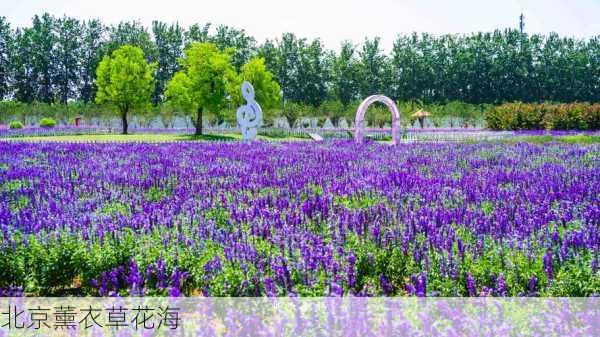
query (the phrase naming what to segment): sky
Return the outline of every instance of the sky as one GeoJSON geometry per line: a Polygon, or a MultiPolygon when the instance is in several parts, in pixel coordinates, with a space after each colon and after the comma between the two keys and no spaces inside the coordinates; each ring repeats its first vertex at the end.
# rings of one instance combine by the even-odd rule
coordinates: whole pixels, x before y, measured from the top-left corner
{"type": "Polygon", "coordinates": [[[321,39],[327,48],[337,50],[342,40],[349,40],[359,44],[366,37],[381,36],[384,49],[390,50],[397,35],[415,31],[436,34],[488,31],[510,27],[517,28],[520,12],[525,15],[525,30],[529,33],[543,33],[556,32],[562,35],[583,38],[600,35],[600,0],[374,0],[245,0],[196,0],[192,1],[174,0],[98,0],[94,1],[74,0],[50,0],[42,1],[20,0],[0,0],[0,16],[5,16],[12,26],[28,26],[33,15],[48,12],[56,16],[71,16],[81,19],[100,18],[104,23],[111,24],[124,20],[137,20],[149,27],[152,21],[178,22],[185,26],[195,23],[223,24],[246,30],[248,34],[256,38],[258,42],[279,37],[285,32],[292,32],[300,37],[321,39]]]}

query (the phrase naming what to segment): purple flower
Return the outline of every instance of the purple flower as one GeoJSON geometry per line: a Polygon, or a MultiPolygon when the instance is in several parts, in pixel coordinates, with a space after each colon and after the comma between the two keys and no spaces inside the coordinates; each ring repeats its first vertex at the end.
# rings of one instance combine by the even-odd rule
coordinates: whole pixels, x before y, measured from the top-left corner
{"type": "Polygon", "coordinates": [[[419,297],[425,297],[427,294],[427,276],[422,272],[419,276],[415,275],[411,275],[411,283],[406,285],[406,290],[408,294],[413,295],[419,297]]]}
{"type": "Polygon", "coordinates": [[[507,285],[503,275],[499,275],[496,280],[496,284],[495,295],[498,296],[507,296],[507,285]]]}
{"type": "Polygon", "coordinates": [[[267,278],[264,279],[264,285],[266,296],[271,297],[276,297],[278,292],[277,293],[277,288],[272,278],[267,277],[267,278]]]}
{"type": "Polygon", "coordinates": [[[554,278],[552,252],[551,250],[548,250],[544,256],[543,259],[543,265],[544,271],[546,275],[550,280],[554,278]]]}
{"type": "Polygon", "coordinates": [[[477,288],[476,281],[473,276],[469,273],[467,273],[466,278],[466,286],[468,294],[470,297],[474,297],[477,296],[477,288]]]}
{"type": "Polygon", "coordinates": [[[384,274],[380,274],[380,278],[379,279],[381,288],[384,294],[388,295],[392,294],[393,291],[393,287],[392,286],[388,281],[384,274]]]}
{"type": "Polygon", "coordinates": [[[348,262],[347,279],[348,287],[353,289],[356,284],[355,265],[356,259],[352,251],[348,257],[348,262]]]}
{"type": "Polygon", "coordinates": [[[170,286],[168,289],[168,296],[171,297],[181,297],[182,295],[181,291],[180,290],[177,286],[170,286]]]}
{"type": "Polygon", "coordinates": [[[529,281],[528,284],[528,292],[529,296],[535,296],[537,293],[537,289],[538,281],[536,276],[532,276],[529,281]]]}
{"type": "MultiPolygon", "coordinates": [[[[90,283],[93,295],[180,295],[188,290],[214,296],[231,296],[303,294],[368,296],[401,295],[404,291],[394,286],[405,282],[405,292],[412,296],[455,295],[454,290],[473,296],[510,296],[513,289],[526,288],[522,295],[551,294],[559,271],[598,273],[599,230],[600,207],[596,199],[600,178],[592,159],[598,145],[505,143],[418,143],[391,147],[377,144],[359,145],[346,141],[329,141],[318,146],[301,142],[257,144],[205,142],[100,144],[0,142],[0,240],[6,252],[17,254],[29,245],[32,237],[45,246],[64,236],[80,238],[82,249],[101,244],[141,243],[131,252],[136,259],[98,272],[90,283]],[[506,276],[519,251],[533,263],[541,262],[544,281],[506,276]],[[483,263],[499,273],[487,282],[466,274],[472,266],[483,263]],[[204,263],[194,267],[192,276],[183,270],[193,255],[204,263]],[[445,278],[454,285],[449,288],[438,278],[445,278]],[[486,260],[493,254],[502,254],[500,259],[486,260]],[[156,252],[164,254],[156,261],[156,252]]],[[[575,284],[566,295],[590,295],[593,290],[575,284]]],[[[428,130],[418,136],[441,136],[444,132],[428,130]]],[[[3,294],[14,281],[19,286],[23,281],[4,280],[3,294]]],[[[75,278],[65,268],[65,282],[75,278]]],[[[496,132],[476,131],[496,137],[496,132]]]]}

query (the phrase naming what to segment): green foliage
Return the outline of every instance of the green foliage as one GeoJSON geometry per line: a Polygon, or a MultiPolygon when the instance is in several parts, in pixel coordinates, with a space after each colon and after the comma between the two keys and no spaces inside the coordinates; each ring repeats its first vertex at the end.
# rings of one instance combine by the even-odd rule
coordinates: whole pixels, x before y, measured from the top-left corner
{"type": "Polygon", "coordinates": [[[56,122],[54,119],[48,118],[44,118],[39,121],[39,126],[42,127],[47,128],[51,128],[55,127],[57,123],[56,122]]]}
{"type": "Polygon", "coordinates": [[[135,237],[135,233],[132,230],[126,229],[121,232],[116,232],[112,235],[104,240],[95,242],[85,250],[85,254],[81,262],[83,266],[80,271],[82,285],[86,288],[90,286],[91,280],[99,276],[103,272],[109,271],[118,266],[124,265],[134,257],[136,249],[144,249],[145,247],[141,245],[141,240],[135,237]]]}
{"type": "Polygon", "coordinates": [[[10,87],[9,85],[11,68],[10,61],[11,61],[9,57],[11,56],[13,47],[13,36],[12,31],[10,25],[4,16],[0,16],[0,102],[4,97],[8,96],[10,87]]]}
{"type": "Polygon", "coordinates": [[[228,211],[223,208],[218,207],[207,210],[205,214],[205,219],[209,221],[214,221],[217,227],[218,228],[227,229],[231,229],[230,215],[228,211]]]}
{"type": "Polygon", "coordinates": [[[42,243],[34,236],[29,236],[29,248],[26,257],[26,261],[29,269],[28,278],[32,288],[44,294],[50,293],[57,288],[64,288],[72,285],[76,278],[83,270],[85,249],[82,243],[83,241],[75,237],[64,235],[42,243]]]}
{"type": "Polygon", "coordinates": [[[83,50],[80,41],[84,28],[79,20],[65,16],[55,20],[54,29],[55,33],[54,54],[53,60],[55,71],[52,81],[55,84],[57,100],[62,103],[65,104],[69,98],[76,97],[80,77],[79,70],[79,63],[82,58],[80,54],[83,50]]]}
{"type": "MultiPolygon", "coordinates": [[[[242,81],[248,81],[253,85],[257,101],[263,109],[268,110],[278,105],[280,101],[280,92],[281,90],[278,83],[273,79],[273,75],[266,67],[264,58],[252,58],[241,68],[240,77],[242,81]]],[[[236,87],[231,94],[235,98],[234,101],[238,104],[244,104],[243,99],[241,96],[241,81],[239,86],[236,87]]]]}
{"type": "Polygon", "coordinates": [[[340,53],[334,58],[332,68],[332,79],[335,95],[339,100],[343,106],[346,106],[355,100],[359,98],[359,92],[361,80],[360,75],[360,65],[356,57],[356,53],[355,46],[349,41],[342,42],[340,53]]]}
{"type": "Polygon", "coordinates": [[[115,201],[104,204],[100,211],[101,214],[111,216],[126,216],[130,214],[130,210],[128,206],[122,203],[115,201]]]}
{"type": "Polygon", "coordinates": [[[334,203],[345,207],[351,209],[367,209],[380,203],[384,201],[380,196],[369,194],[357,194],[350,196],[336,196],[334,199],[334,203]]]}
{"type": "Polygon", "coordinates": [[[178,71],[168,83],[165,95],[172,104],[183,109],[188,113],[196,113],[196,134],[202,134],[202,112],[205,110],[216,115],[219,122],[223,120],[221,113],[226,104],[228,95],[234,92],[239,80],[234,68],[231,64],[231,56],[227,53],[221,52],[213,43],[192,43],[184,52],[184,56],[180,61],[182,70],[178,71]]]}
{"type": "Polygon", "coordinates": [[[160,188],[155,186],[151,186],[149,190],[146,191],[144,195],[146,200],[153,202],[157,202],[162,200],[166,198],[170,195],[170,191],[168,189],[160,188]]]}
{"type": "Polygon", "coordinates": [[[560,130],[596,130],[600,128],[600,104],[579,103],[563,104],[528,104],[517,102],[519,103],[508,103],[487,109],[485,117],[488,127],[495,130],[518,130],[537,129],[560,130]]]}
{"type": "Polygon", "coordinates": [[[19,121],[11,121],[9,125],[9,128],[12,129],[21,129],[25,126],[19,121]]]}
{"type": "Polygon", "coordinates": [[[10,193],[18,191],[23,188],[26,187],[30,186],[30,182],[28,180],[22,179],[20,180],[10,180],[5,182],[0,189],[0,191],[4,191],[10,193]]]}
{"type": "Polygon", "coordinates": [[[106,55],[98,66],[96,74],[97,78],[96,84],[98,89],[96,96],[96,102],[101,104],[106,103],[116,106],[120,111],[123,124],[123,134],[127,134],[127,114],[129,111],[142,109],[148,107],[151,95],[154,90],[154,83],[153,74],[155,70],[155,64],[149,65],[144,58],[144,53],[140,48],[129,45],[125,45],[115,50],[110,57],[106,55]]]}
{"type": "Polygon", "coordinates": [[[520,142],[525,142],[542,144],[550,142],[561,142],[571,144],[593,144],[600,143],[600,136],[579,134],[580,135],[554,136],[549,135],[537,136],[530,136],[512,137],[505,139],[501,140],[501,142],[511,143],[520,142]]]}
{"type": "Polygon", "coordinates": [[[309,42],[305,39],[300,39],[291,33],[285,33],[276,44],[268,40],[259,51],[258,55],[264,58],[267,68],[272,71],[281,87],[284,101],[301,103],[315,107],[319,106],[327,97],[327,82],[329,78],[330,66],[330,54],[323,49],[320,41],[316,39],[309,42]]]}
{"type": "MultiPolygon", "coordinates": [[[[11,286],[24,286],[26,275],[23,247],[19,245],[13,249],[11,248],[0,248],[0,288],[5,288],[11,286]]],[[[18,242],[20,238],[19,233],[12,238],[18,242]]]]}
{"type": "Polygon", "coordinates": [[[98,118],[111,117],[115,114],[109,107],[92,103],[85,103],[81,101],[73,101],[66,104],[50,103],[36,102],[30,103],[26,103],[14,101],[0,101],[0,123],[8,121],[13,118],[22,121],[36,121],[42,118],[51,118],[66,125],[73,124],[74,117],[82,116],[84,120],[89,123],[92,118],[98,118]]]}
{"type": "Polygon", "coordinates": [[[26,208],[30,203],[30,199],[25,196],[21,195],[15,200],[10,202],[10,207],[9,205],[10,211],[14,213],[18,212],[22,209],[26,208]]]}
{"type": "Polygon", "coordinates": [[[361,96],[365,98],[371,95],[379,94],[383,94],[394,97],[390,91],[391,85],[392,68],[387,56],[383,54],[380,44],[380,38],[377,37],[373,39],[365,39],[362,49],[359,53],[359,60],[360,88],[361,96]]]}
{"type": "Polygon", "coordinates": [[[320,117],[329,117],[333,123],[337,124],[341,118],[347,115],[346,111],[347,106],[345,106],[342,102],[335,100],[328,100],[323,102],[316,111],[316,115],[320,117]]]}
{"type": "Polygon", "coordinates": [[[157,62],[156,86],[152,93],[153,103],[162,103],[167,82],[180,67],[175,60],[181,56],[183,47],[199,42],[212,42],[219,51],[228,53],[235,70],[239,71],[253,56],[261,56],[281,87],[284,100],[317,107],[327,100],[338,100],[345,106],[356,100],[377,93],[385,94],[397,100],[436,103],[459,101],[476,104],[484,103],[497,104],[509,101],[538,102],[545,101],[568,102],[579,101],[596,102],[600,100],[595,69],[599,67],[600,40],[595,36],[585,40],[559,36],[553,33],[548,35],[526,34],[516,29],[505,29],[461,35],[402,34],[397,37],[391,52],[384,55],[378,38],[365,40],[360,46],[344,41],[338,53],[324,49],[319,39],[306,40],[289,33],[258,46],[255,39],[242,30],[227,26],[195,25],[188,27],[154,21],[150,30],[139,22],[131,21],[105,26],[98,20],[83,21],[70,17],[56,17],[45,13],[33,17],[30,26],[13,29],[5,18],[0,18],[0,99],[11,97],[23,102],[65,103],[76,98],[89,103],[95,99],[96,68],[103,56],[110,55],[121,46],[130,45],[140,48],[148,62],[157,62]]]}
{"type": "Polygon", "coordinates": [[[155,104],[163,101],[163,95],[167,82],[179,68],[177,61],[182,55],[183,49],[183,29],[178,23],[169,25],[163,22],[157,21],[152,21],[152,30],[157,49],[157,61],[156,86],[152,99],[155,104]]]}

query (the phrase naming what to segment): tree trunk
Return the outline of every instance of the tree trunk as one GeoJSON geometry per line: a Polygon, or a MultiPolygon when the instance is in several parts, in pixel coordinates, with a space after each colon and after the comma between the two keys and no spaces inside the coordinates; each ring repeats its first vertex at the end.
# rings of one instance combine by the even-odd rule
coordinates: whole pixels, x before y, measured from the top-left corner
{"type": "Polygon", "coordinates": [[[127,115],[128,109],[124,109],[121,113],[122,123],[122,128],[123,126],[122,133],[122,134],[127,135],[128,133],[128,126],[127,115]]]}
{"type": "Polygon", "coordinates": [[[203,109],[201,106],[197,111],[197,117],[195,125],[196,130],[195,131],[195,135],[202,135],[203,129],[202,131],[203,123],[202,117],[203,113],[203,109]]]}

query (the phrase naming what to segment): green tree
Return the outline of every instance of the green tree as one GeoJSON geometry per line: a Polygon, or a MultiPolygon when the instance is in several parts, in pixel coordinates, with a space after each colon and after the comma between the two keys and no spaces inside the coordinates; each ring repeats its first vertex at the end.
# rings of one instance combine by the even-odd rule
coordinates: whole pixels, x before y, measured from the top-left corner
{"type": "Polygon", "coordinates": [[[156,66],[155,64],[148,64],[145,59],[143,51],[138,47],[126,45],[115,50],[110,57],[105,55],[98,67],[96,83],[97,87],[96,102],[100,104],[107,103],[114,105],[119,109],[121,116],[123,129],[122,130],[123,135],[128,133],[128,125],[127,114],[131,111],[146,108],[150,102],[151,95],[154,89],[154,81],[153,76],[156,66]]]}
{"type": "Polygon", "coordinates": [[[291,33],[287,33],[282,36],[281,41],[278,40],[277,47],[276,69],[274,72],[283,91],[283,98],[287,101],[294,101],[298,102],[302,96],[302,90],[299,79],[298,72],[301,67],[300,52],[304,44],[304,40],[298,40],[295,35],[291,33]]]}
{"type": "Polygon", "coordinates": [[[94,83],[96,76],[96,70],[101,60],[105,42],[103,39],[105,28],[99,20],[95,19],[83,23],[82,26],[83,33],[82,34],[80,61],[80,67],[79,69],[81,82],[79,96],[84,102],[93,102],[95,98],[95,93],[96,89],[94,83]]]}
{"type": "Polygon", "coordinates": [[[108,31],[109,33],[109,38],[105,45],[105,54],[110,54],[120,46],[129,45],[135,46],[141,48],[147,61],[150,62],[155,62],[157,57],[157,51],[156,46],[152,40],[151,36],[146,28],[136,21],[131,22],[121,22],[116,26],[111,26],[108,31]]]}
{"type": "Polygon", "coordinates": [[[185,40],[185,49],[187,49],[192,43],[197,42],[209,42],[210,34],[210,28],[212,24],[208,23],[203,26],[196,23],[191,26],[186,30],[184,34],[185,40]]]}
{"type": "Polygon", "coordinates": [[[227,97],[234,92],[239,80],[234,68],[231,63],[231,57],[228,53],[222,52],[213,43],[192,43],[184,52],[184,56],[180,61],[182,70],[178,71],[168,83],[165,93],[168,101],[173,105],[181,108],[188,113],[196,113],[195,130],[196,135],[201,135],[203,131],[203,115],[204,111],[210,112],[216,115],[218,120],[222,118],[222,111],[227,101],[227,97]]]}
{"type": "Polygon", "coordinates": [[[236,85],[236,89],[232,94],[236,104],[243,103],[243,98],[241,95],[241,81],[247,81],[253,85],[255,92],[256,101],[260,104],[263,109],[268,110],[278,105],[281,98],[281,90],[279,84],[274,80],[273,75],[266,67],[264,58],[256,57],[251,59],[241,68],[239,85],[236,85]]]}
{"type": "Polygon", "coordinates": [[[57,96],[61,103],[66,103],[68,98],[75,98],[77,94],[77,89],[80,83],[80,77],[79,65],[81,49],[82,44],[80,40],[82,31],[80,22],[72,18],[64,17],[55,21],[56,42],[54,48],[54,82],[56,85],[57,96]]]}
{"type": "Polygon", "coordinates": [[[380,38],[374,38],[373,40],[365,39],[362,50],[359,54],[360,62],[361,88],[360,92],[362,97],[365,97],[376,94],[388,94],[389,88],[390,88],[389,81],[391,73],[387,58],[383,53],[380,47],[380,38]]]}
{"type": "Polygon", "coordinates": [[[167,82],[179,69],[177,61],[182,55],[183,49],[183,29],[177,24],[168,25],[165,23],[157,21],[153,21],[152,28],[154,39],[157,50],[157,63],[158,65],[156,77],[156,87],[152,97],[155,104],[163,101],[164,90],[167,82]]]}
{"type": "Polygon", "coordinates": [[[224,25],[222,25],[217,27],[215,35],[209,37],[209,41],[215,44],[220,50],[225,51],[228,49],[232,49],[232,63],[238,72],[244,64],[255,54],[255,49],[256,42],[254,38],[250,36],[248,36],[244,30],[240,30],[224,25]]]}
{"type": "Polygon", "coordinates": [[[359,65],[356,58],[354,45],[348,41],[343,41],[340,51],[339,56],[335,57],[333,65],[333,88],[336,98],[346,107],[353,101],[358,98],[359,90],[359,65]]]}
{"type": "Polygon", "coordinates": [[[31,59],[32,64],[31,75],[28,80],[34,83],[31,86],[35,89],[35,99],[39,101],[49,103],[54,100],[53,83],[54,71],[53,66],[54,46],[56,38],[54,32],[54,23],[55,19],[46,12],[40,17],[36,15],[33,19],[33,24],[28,33],[30,53],[23,56],[31,59]]]}
{"type": "Polygon", "coordinates": [[[321,44],[320,40],[314,39],[307,47],[302,43],[300,53],[301,65],[298,74],[298,81],[301,86],[301,90],[302,96],[299,100],[316,108],[327,99],[327,85],[330,75],[330,65],[321,44]]]}
{"type": "Polygon", "coordinates": [[[12,51],[12,31],[8,22],[7,22],[5,17],[0,17],[0,100],[7,96],[9,92],[10,76],[11,68],[10,63],[12,51]]]}
{"type": "Polygon", "coordinates": [[[32,56],[35,47],[32,39],[33,31],[29,28],[16,28],[12,58],[10,62],[13,78],[13,91],[15,99],[21,102],[30,103],[36,99],[36,87],[34,67],[34,60],[32,56]]]}

